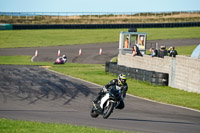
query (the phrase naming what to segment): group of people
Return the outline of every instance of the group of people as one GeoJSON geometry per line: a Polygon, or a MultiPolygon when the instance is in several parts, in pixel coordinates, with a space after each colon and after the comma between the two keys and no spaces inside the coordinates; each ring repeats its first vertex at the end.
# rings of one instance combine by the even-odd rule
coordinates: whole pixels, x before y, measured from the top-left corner
{"type": "Polygon", "coordinates": [[[165,46],[160,46],[160,49],[158,50],[154,48],[150,48],[151,56],[153,57],[157,57],[164,58],[164,56],[176,57],[177,54],[178,56],[178,52],[176,51],[174,46],[169,47],[168,50],[167,50],[165,46]]]}
{"type": "MultiPolygon", "coordinates": [[[[165,46],[160,46],[160,49],[158,50],[154,48],[150,48],[151,56],[153,57],[157,57],[164,58],[164,56],[176,57],[177,54],[178,56],[178,52],[176,51],[174,46],[169,47],[168,50],[167,50],[165,46]]],[[[136,46],[138,45],[134,45],[134,47],[132,49],[132,56],[143,56],[140,51],[138,47],[136,46]]]]}

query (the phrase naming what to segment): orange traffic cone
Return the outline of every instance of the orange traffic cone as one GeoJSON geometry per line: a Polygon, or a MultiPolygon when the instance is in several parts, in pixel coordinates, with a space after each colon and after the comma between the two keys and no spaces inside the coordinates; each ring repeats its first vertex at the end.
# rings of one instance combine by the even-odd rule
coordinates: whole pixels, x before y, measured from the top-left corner
{"type": "Polygon", "coordinates": [[[79,55],[82,55],[82,52],[80,48],[79,51],[79,55]]]}
{"type": "Polygon", "coordinates": [[[99,55],[102,55],[102,48],[100,48],[99,53],[99,55]]]}
{"type": "Polygon", "coordinates": [[[35,51],[35,56],[38,56],[38,50],[35,51]]]}
{"type": "Polygon", "coordinates": [[[60,56],[61,55],[60,48],[58,51],[58,56],[60,56]]]}

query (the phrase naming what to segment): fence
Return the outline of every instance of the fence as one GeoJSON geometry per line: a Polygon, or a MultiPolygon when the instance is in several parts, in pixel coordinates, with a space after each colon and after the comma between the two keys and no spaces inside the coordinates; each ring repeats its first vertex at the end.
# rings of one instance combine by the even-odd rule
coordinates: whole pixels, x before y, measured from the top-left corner
{"type": "MultiPolygon", "coordinates": [[[[10,29],[16,30],[25,29],[111,29],[128,28],[165,28],[182,27],[198,27],[200,26],[200,22],[190,22],[186,23],[164,23],[146,24],[9,24],[11,25],[9,26],[13,28],[8,28],[10,29]]],[[[9,30],[5,27],[7,26],[3,24],[4,25],[0,25],[0,30],[9,30]]]]}

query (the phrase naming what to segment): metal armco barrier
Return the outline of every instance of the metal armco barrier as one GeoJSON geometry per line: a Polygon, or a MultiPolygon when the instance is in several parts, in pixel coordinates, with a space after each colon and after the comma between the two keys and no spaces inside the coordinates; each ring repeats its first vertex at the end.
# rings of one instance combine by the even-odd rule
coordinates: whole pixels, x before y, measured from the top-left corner
{"type": "Polygon", "coordinates": [[[200,26],[200,22],[185,22],[183,23],[145,23],[127,24],[13,24],[13,30],[28,29],[111,29],[128,28],[165,28],[182,27],[198,27],[200,26]]]}
{"type": "Polygon", "coordinates": [[[148,82],[152,84],[153,85],[168,86],[169,73],[168,75],[168,73],[164,73],[152,71],[145,70],[137,68],[132,68],[124,66],[118,65],[117,64],[117,63],[110,62],[106,62],[105,67],[105,71],[108,72],[112,73],[116,75],[119,75],[121,73],[126,75],[131,78],[142,81],[148,82]]]}

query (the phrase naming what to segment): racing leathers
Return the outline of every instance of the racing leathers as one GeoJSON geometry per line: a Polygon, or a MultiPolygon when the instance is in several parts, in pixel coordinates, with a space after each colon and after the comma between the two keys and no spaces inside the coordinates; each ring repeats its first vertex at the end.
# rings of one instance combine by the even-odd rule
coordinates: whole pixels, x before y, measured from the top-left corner
{"type": "MultiPolygon", "coordinates": [[[[120,89],[122,92],[123,96],[121,97],[123,97],[121,101],[120,100],[120,104],[115,108],[119,109],[123,109],[124,107],[125,106],[123,101],[126,95],[127,89],[128,91],[128,87],[127,83],[121,84],[119,84],[118,79],[115,79],[111,80],[108,84],[103,87],[104,88],[99,91],[101,92],[99,92],[97,97],[94,101],[95,104],[98,104],[98,101],[101,99],[104,94],[108,91],[109,87],[115,85],[116,87],[116,89],[120,89]]],[[[96,105],[98,106],[100,105],[96,105]]]]}

